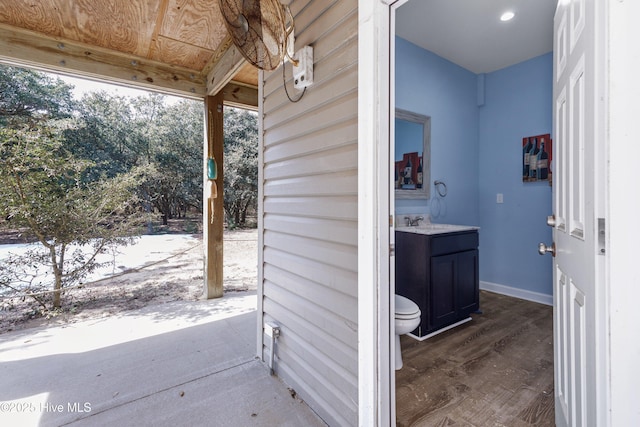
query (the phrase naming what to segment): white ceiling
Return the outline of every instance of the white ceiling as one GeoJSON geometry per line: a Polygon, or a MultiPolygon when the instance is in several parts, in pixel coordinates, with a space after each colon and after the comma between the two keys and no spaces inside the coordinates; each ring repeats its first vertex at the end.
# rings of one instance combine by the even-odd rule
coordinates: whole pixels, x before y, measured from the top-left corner
{"type": "Polygon", "coordinates": [[[553,43],[553,17],[556,6],[556,0],[412,0],[397,9],[396,34],[411,42],[475,73],[488,73],[524,61],[551,51],[553,43]],[[510,21],[502,23],[499,19],[503,12],[512,10],[516,16],[510,21]]]}

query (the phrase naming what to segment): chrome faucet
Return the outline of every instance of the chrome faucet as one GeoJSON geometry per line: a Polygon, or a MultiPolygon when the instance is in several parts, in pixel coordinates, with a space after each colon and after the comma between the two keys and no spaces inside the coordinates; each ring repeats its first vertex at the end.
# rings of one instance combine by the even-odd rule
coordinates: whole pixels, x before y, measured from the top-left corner
{"type": "Polygon", "coordinates": [[[413,218],[406,216],[405,217],[406,225],[409,226],[417,226],[419,225],[419,221],[423,221],[424,219],[424,217],[420,216],[413,218]]]}

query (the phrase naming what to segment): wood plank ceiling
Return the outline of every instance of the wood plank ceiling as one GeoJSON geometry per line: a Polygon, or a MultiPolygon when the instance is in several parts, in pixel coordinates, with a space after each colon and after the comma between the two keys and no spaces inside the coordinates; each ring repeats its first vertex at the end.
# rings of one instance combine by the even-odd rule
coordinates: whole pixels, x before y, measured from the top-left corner
{"type": "Polygon", "coordinates": [[[257,70],[246,62],[230,41],[216,0],[0,0],[0,61],[101,80],[196,98],[214,94],[226,86],[225,91],[234,92],[239,104],[245,103],[241,96],[253,96],[241,93],[247,88],[254,91],[257,87],[257,70]]]}

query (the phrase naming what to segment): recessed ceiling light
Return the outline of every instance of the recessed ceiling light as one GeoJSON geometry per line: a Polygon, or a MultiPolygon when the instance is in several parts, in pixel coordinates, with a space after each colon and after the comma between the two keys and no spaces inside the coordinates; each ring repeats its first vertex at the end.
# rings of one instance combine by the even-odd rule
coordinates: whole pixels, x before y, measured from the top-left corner
{"type": "Polygon", "coordinates": [[[500,20],[504,22],[509,21],[514,18],[515,14],[511,11],[507,11],[501,15],[500,20]]]}

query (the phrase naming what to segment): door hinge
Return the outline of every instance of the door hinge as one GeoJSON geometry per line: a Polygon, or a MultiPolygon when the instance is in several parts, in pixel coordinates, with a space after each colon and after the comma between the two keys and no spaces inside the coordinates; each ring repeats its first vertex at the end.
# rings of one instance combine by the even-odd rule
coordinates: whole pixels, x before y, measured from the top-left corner
{"type": "Polygon", "coordinates": [[[598,234],[597,238],[598,246],[598,254],[601,255],[605,255],[606,251],[605,247],[606,245],[605,236],[606,238],[605,227],[606,223],[605,222],[605,218],[598,218],[598,234]]]}
{"type": "Polygon", "coordinates": [[[395,256],[395,244],[391,243],[390,242],[389,249],[389,255],[391,256],[395,256]]]}

